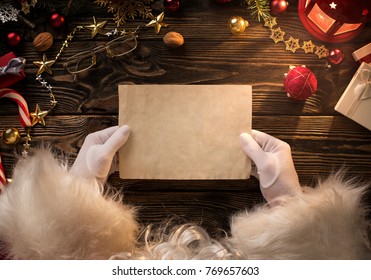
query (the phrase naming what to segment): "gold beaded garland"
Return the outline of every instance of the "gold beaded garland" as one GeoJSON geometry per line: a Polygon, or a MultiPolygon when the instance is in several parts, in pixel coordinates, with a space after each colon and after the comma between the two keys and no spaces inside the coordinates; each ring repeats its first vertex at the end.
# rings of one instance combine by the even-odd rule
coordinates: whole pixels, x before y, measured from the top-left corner
{"type": "Polygon", "coordinates": [[[4,129],[2,137],[5,144],[11,145],[16,144],[18,143],[21,137],[20,136],[19,130],[16,128],[7,128],[5,129],[4,129]]]}

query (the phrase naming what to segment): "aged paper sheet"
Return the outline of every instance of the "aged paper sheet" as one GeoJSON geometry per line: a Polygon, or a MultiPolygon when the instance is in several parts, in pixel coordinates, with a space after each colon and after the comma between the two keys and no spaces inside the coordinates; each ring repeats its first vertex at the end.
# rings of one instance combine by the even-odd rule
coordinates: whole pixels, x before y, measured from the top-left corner
{"type": "Polygon", "coordinates": [[[120,177],[124,179],[245,179],[249,177],[251,169],[250,159],[243,152],[239,143],[239,133],[251,131],[251,119],[252,111],[251,107],[252,91],[251,86],[247,85],[119,85],[119,125],[128,124],[131,129],[131,134],[127,142],[120,150],[120,177]]]}

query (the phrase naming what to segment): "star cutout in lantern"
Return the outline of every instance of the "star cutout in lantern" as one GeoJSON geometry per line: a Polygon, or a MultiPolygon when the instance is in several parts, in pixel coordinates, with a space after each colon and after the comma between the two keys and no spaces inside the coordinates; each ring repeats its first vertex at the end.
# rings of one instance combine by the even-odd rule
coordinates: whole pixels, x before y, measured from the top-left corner
{"type": "Polygon", "coordinates": [[[85,28],[90,29],[92,33],[91,38],[93,38],[98,34],[105,34],[104,30],[103,26],[104,27],[107,22],[108,21],[103,21],[99,23],[97,23],[95,18],[93,15],[93,21],[94,23],[90,25],[86,26],[85,27],[85,28]]]}
{"type": "Polygon", "coordinates": [[[364,9],[366,10],[362,10],[362,16],[366,16],[368,13],[368,9],[364,9]]]}
{"type": "Polygon", "coordinates": [[[169,26],[167,24],[163,22],[164,16],[164,12],[163,12],[156,17],[154,17],[150,12],[148,15],[149,18],[151,18],[151,20],[147,25],[146,23],[146,27],[151,27],[153,26],[155,30],[156,34],[159,34],[161,27],[165,27],[169,26]]]}
{"type": "Polygon", "coordinates": [[[271,33],[270,38],[276,43],[281,42],[279,41],[284,41],[284,37],[285,33],[284,30],[283,32],[279,26],[277,29],[271,29],[271,33]]]}
{"type": "Polygon", "coordinates": [[[328,56],[329,54],[329,50],[323,45],[321,46],[316,48],[316,52],[315,53],[318,57],[320,59],[328,56]]]}
{"type": "Polygon", "coordinates": [[[330,9],[336,9],[337,4],[333,2],[328,5],[332,8],[330,9]]]}
{"type": "Polygon", "coordinates": [[[304,53],[314,53],[315,46],[312,42],[311,40],[307,41],[304,41],[304,42],[301,48],[306,52],[304,53]]]}
{"type": "Polygon", "coordinates": [[[288,50],[294,53],[296,52],[296,50],[300,48],[299,39],[294,39],[291,35],[290,38],[286,41],[285,42],[286,46],[286,50],[288,50]]]}
{"type": "Polygon", "coordinates": [[[47,60],[46,54],[44,52],[43,56],[43,60],[41,61],[34,61],[33,63],[40,68],[38,69],[37,74],[38,75],[39,75],[43,73],[45,71],[50,74],[52,75],[52,72],[51,67],[55,62],[55,60],[47,60]]]}
{"type": "Polygon", "coordinates": [[[269,17],[265,19],[264,20],[264,26],[269,27],[270,29],[276,25],[277,25],[276,18],[277,17],[269,17]]]}
{"type": "Polygon", "coordinates": [[[48,113],[48,111],[41,111],[39,106],[40,105],[36,104],[35,112],[31,113],[30,114],[31,119],[32,117],[31,126],[37,125],[35,124],[39,123],[44,126],[45,126],[45,122],[44,118],[48,113]]]}

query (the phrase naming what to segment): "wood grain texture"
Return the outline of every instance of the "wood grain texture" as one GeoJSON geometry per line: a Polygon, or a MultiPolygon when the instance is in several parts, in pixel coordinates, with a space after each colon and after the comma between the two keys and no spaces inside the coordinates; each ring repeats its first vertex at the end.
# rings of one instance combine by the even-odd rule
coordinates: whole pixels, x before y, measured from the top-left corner
{"type": "MultiPolygon", "coordinates": [[[[218,5],[213,1],[187,0],[182,12],[167,15],[164,20],[170,25],[158,35],[151,29],[144,29],[139,32],[139,46],[134,52],[120,59],[111,59],[104,54],[99,54],[96,66],[78,76],[78,82],[74,82],[73,76],[62,66],[67,57],[112,40],[101,35],[91,40],[89,32],[81,30],[53,67],[53,75],[44,75],[45,79],[51,84],[59,104],[46,119],[46,128],[38,125],[31,129],[33,147],[47,143],[69,155],[70,164],[74,160],[87,134],[118,123],[118,106],[117,85],[125,83],[144,84],[251,84],[253,88],[253,128],[264,131],[291,144],[294,161],[302,184],[311,186],[315,185],[317,179],[341,168],[346,168],[350,177],[355,176],[365,183],[371,183],[371,132],[335,111],[334,107],[359,65],[351,56],[352,51],[370,42],[371,29],[368,25],[360,36],[350,42],[336,45],[326,44],[328,48],[341,48],[345,54],[344,61],[328,70],[324,69],[325,61],[299,50],[294,54],[286,51],[283,43],[275,44],[269,37],[269,30],[250,18],[247,11],[236,3],[229,5],[218,5]],[[318,87],[316,94],[305,102],[298,102],[287,98],[282,86],[284,75],[290,65],[305,65],[317,75],[318,87]],[[245,33],[237,36],[231,34],[227,27],[227,19],[233,15],[242,15],[250,21],[250,25],[245,33]],[[170,49],[163,44],[162,36],[169,31],[177,31],[183,35],[185,43],[180,49],[170,49]]],[[[141,223],[159,223],[165,218],[176,218],[201,224],[215,234],[219,228],[227,229],[230,215],[245,208],[250,208],[262,201],[257,179],[225,181],[199,180],[193,181],[159,180],[120,180],[116,172],[108,179],[111,186],[124,194],[124,201],[139,207],[138,213],[141,223]]],[[[100,20],[108,20],[106,31],[116,27],[106,10],[90,4],[80,15],[69,18],[64,30],[52,30],[47,23],[40,22],[35,30],[24,34],[25,41],[13,51],[18,55],[25,57],[27,61],[25,70],[27,77],[12,87],[24,95],[32,112],[38,103],[43,110],[49,107],[48,93],[35,81],[36,68],[32,62],[42,58],[32,46],[33,37],[40,31],[51,31],[56,41],[46,53],[49,59],[56,55],[68,31],[78,25],[91,24],[93,15],[100,20]]],[[[318,45],[323,44],[311,36],[301,24],[297,12],[297,1],[291,1],[288,10],[277,18],[280,27],[289,35],[304,40],[311,40],[318,45]]],[[[0,127],[20,127],[15,103],[1,99],[0,104],[0,127]]],[[[8,146],[1,142],[0,147],[6,172],[10,176],[17,158],[15,153],[19,147],[8,146]]],[[[130,29],[147,22],[139,20],[127,24],[125,28],[130,29]]],[[[3,34],[13,29],[13,25],[3,25],[0,30],[3,34]]],[[[371,206],[370,195],[365,200],[371,206]]]]}

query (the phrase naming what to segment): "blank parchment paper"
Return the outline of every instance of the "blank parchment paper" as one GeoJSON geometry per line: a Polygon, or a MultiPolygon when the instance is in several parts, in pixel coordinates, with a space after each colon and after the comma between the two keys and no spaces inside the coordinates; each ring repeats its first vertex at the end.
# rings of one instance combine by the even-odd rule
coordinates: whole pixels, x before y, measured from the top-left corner
{"type": "Polygon", "coordinates": [[[252,90],[250,85],[119,85],[119,125],[128,124],[131,129],[131,134],[127,142],[120,150],[120,177],[124,179],[245,179],[249,177],[251,169],[250,159],[243,152],[239,143],[239,133],[251,131],[251,108],[252,90]]]}

